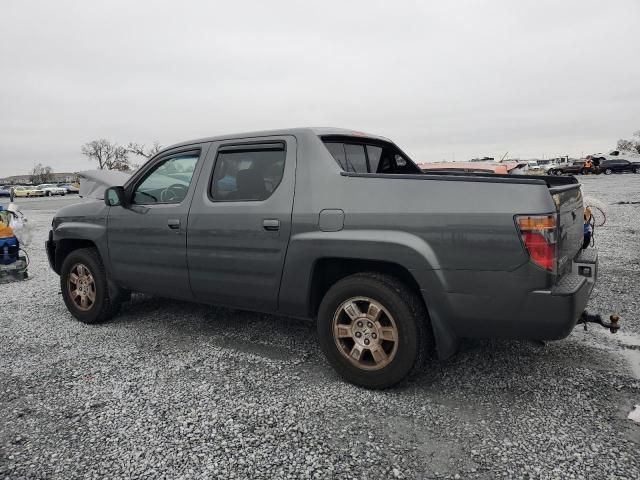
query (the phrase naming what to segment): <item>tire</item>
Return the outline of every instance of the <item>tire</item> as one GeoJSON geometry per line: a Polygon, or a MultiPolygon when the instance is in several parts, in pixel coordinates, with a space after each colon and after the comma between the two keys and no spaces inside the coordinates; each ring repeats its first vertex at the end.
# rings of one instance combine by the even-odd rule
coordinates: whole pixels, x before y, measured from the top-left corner
{"type": "Polygon", "coordinates": [[[51,192],[47,191],[46,193],[45,191],[45,196],[49,197],[50,195],[51,197],[51,192]]]}
{"type": "Polygon", "coordinates": [[[612,174],[612,170],[610,168],[606,168],[604,171],[605,176],[606,175],[610,175],[612,174]]]}
{"type": "MultiPolygon", "coordinates": [[[[105,269],[98,253],[95,248],[86,248],[73,251],[65,258],[61,269],[60,282],[63,298],[66,306],[70,313],[79,321],[88,324],[93,324],[103,322],[115,316],[121,306],[121,300],[117,298],[111,298],[108,286],[105,269]],[[91,277],[93,287],[89,285],[80,285],[87,294],[88,300],[84,310],[80,304],[83,300],[77,300],[78,296],[72,297],[73,284],[71,280],[71,274],[75,273],[79,281],[87,276],[79,276],[79,265],[88,271],[91,277]],[[93,291],[93,300],[91,301],[89,292],[93,291]]],[[[76,292],[78,287],[76,282],[76,292]]]]}
{"type": "Polygon", "coordinates": [[[639,174],[640,174],[640,167],[636,167],[633,171],[634,173],[639,174]]]}
{"type": "Polygon", "coordinates": [[[563,170],[558,170],[554,171],[556,172],[555,174],[560,176],[561,175],[565,174],[564,173],[563,170]]]}
{"type": "Polygon", "coordinates": [[[376,273],[360,273],[344,278],[332,286],[321,301],[317,325],[320,345],[329,363],[345,380],[359,386],[372,389],[382,389],[390,387],[415,374],[424,364],[433,346],[433,338],[427,312],[420,298],[410,289],[396,278],[376,273]],[[367,316],[372,311],[371,302],[381,307],[377,322],[373,316],[367,316]],[[356,340],[362,343],[358,347],[362,353],[358,361],[349,355],[357,345],[356,340]],[[395,324],[395,340],[387,340],[382,337],[388,337],[395,324]],[[355,303],[358,311],[347,314],[347,309],[355,303]],[[380,349],[387,350],[380,361],[380,349]],[[367,342],[375,348],[365,347],[362,342],[367,342]],[[378,352],[378,360],[374,359],[373,350],[378,352]]]}

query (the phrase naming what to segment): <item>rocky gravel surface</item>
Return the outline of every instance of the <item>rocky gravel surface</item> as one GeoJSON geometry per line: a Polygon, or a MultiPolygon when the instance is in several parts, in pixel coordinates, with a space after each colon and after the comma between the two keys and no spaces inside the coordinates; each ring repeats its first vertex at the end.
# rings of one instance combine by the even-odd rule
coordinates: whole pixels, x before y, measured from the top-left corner
{"type": "Polygon", "coordinates": [[[576,329],[567,339],[545,344],[508,341],[465,341],[458,355],[446,362],[436,362],[413,382],[389,391],[372,392],[346,384],[331,370],[318,349],[314,325],[308,322],[135,295],[118,318],[104,325],[88,326],[76,322],[66,311],[59,293],[58,277],[49,271],[42,246],[55,208],[72,199],[23,201],[23,210],[38,227],[35,244],[31,246],[30,281],[0,285],[0,478],[238,478],[477,478],[640,479],[640,425],[626,418],[635,404],[640,404],[640,202],[640,175],[581,177],[585,192],[603,201],[609,214],[607,224],[595,232],[601,260],[600,279],[589,306],[604,313],[616,309],[623,317],[623,332],[613,337],[598,326],[576,329]]]}

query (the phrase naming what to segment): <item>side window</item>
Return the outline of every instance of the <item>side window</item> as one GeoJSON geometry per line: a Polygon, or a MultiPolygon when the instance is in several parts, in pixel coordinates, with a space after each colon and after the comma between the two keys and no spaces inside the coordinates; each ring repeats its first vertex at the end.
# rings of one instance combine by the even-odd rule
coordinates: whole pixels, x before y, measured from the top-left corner
{"type": "Polygon", "coordinates": [[[365,150],[364,145],[350,144],[345,144],[344,146],[346,158],[347,167],[347,171],[359,173],[368,173],[367,164],[365,150]]]}
{"type": "Polygon", "coordinates": [[[144,205],[159,203],[164,203],[177,204],[182,202],[186,196],[199,156],[199,152],[191,152],[171,157],[157,164],[134,189],[132,203],[144,205]]]}
{"type": "Polygon", "coordinates": [[[259,201],[264,200],[271,196],[282,180],[284,169],[286,153],[284,144],[275,144],[271,146],[259,148],[248,146],[244,149],[233,148],[228,150],[223,149],[217,154],[210,190],[210,196],[215,201],[259,201]]]}
{"type": "Polygon", "coordinates": [[[379,169],[380,160],[382,155],[382,148],[378,146],[371,145],[367,145],[367,153],[369,161],[370,171],[372,173],[378,173],[379,169]]]}
{"type": "Polygon", "coordinates": [[[362,173],[397,174],[407,173],[414,174],[422,172],[416,165],[401,154],[398,148],[391,144],[381,143],[377,144],[353,143],[344,143],[337,139],[327,139],[323,140],[326,147],[333,157],[343,170],[347,172],[362,173]]]}
{"type": "Polygon", "coordinates": [[[346,160],[346,156],[344,150],[344,143],[332,143],[329,142],[325,144],[327,148],[337,162],[344,171],[348,171],[347,166],[346,160]]]}
{"type": "Polygon", "coordinates": [[[405,158],[398,154],[396,154],[394,158],[395,158],[396,165],[399,167],[405,167],[407,166],[407,162],[405,158]]]}

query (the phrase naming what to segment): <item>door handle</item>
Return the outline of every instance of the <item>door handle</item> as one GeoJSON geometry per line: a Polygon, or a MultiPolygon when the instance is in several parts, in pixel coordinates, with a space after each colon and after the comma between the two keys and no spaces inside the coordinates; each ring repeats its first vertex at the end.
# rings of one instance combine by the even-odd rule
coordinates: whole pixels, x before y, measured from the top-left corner
{"type": "Polygon", "coordinates": [[[266,231],[279,231],[280,225],[280,221],[277,219],[264,219],[263,222],[263,229],[266,231]]]}
{"type": "Polygon", "coordinates": [[[167,225],[170,229],[174,230],[178,230],[180,227],[180,220],[178,219],[168,219],[167,221],[167,225]]]}

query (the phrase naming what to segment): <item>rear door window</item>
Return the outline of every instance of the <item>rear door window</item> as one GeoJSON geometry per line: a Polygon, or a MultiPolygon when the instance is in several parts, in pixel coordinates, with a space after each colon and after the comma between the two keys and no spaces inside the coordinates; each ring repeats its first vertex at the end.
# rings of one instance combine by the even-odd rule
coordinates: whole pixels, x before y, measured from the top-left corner
{"type": "Polygon", "coordinates": [[[215,164],[210,190],[211,199],[215,201],[261,201],[270,197],[280,183],[283,177],[286,152],[284,144],[279,143],[259,146],[254,145],[222,147],[218,154],[215,164]]]}

